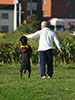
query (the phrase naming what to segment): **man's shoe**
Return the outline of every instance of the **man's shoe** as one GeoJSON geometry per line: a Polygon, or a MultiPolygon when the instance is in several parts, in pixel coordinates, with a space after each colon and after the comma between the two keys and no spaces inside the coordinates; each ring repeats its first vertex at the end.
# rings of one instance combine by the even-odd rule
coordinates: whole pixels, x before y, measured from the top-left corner
{"type": "Polygon", "coordinates": [[[43,76],[42,79],[45,79],[46,77],[47,76],[43,76]]]}

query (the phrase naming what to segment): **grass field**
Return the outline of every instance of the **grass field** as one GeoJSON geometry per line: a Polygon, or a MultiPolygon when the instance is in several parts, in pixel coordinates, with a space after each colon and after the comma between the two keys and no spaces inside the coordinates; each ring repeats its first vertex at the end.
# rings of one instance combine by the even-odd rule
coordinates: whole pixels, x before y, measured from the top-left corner
{"type": "Polygon", "coordinates": [[[65,69],[61,68],[63,69],[54,68],[54,73],[53,78],[49,79],[46,76],[46,79],[41,79],[39,71],[39,68],[37,71],[36,69],[35,67],[33,71],[32,69],[31,78],[26,77],[28,76],[28,72],[21,78],[19,74],[19,70],[14,70],[8,69],[6,70],[0,69],[0,100],[75,100],[75,70],[69,69],[65,69]]]}

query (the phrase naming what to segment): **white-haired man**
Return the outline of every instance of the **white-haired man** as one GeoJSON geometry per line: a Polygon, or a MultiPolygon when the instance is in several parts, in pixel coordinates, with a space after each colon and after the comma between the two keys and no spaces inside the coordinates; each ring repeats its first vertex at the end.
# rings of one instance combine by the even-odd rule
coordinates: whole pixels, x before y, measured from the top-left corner
{"type": "Polygon", "coordinates": [[[29,35],[24,35],[28,38],[39,38],[39,44],[38,53],[39,57],[40,69],[40,74],[42,78],[45,78],[46,76],[46,72],[45,67],[47,63],[47,70],[48,78],[51,78],[53,74],[53,40],[54,40],[56,45],[58,48],[60,52],[62,52],[61,47],[55,33],[48,28],[47,25],[48,23],[45,21],[44,20],[41,24],[41,30],[38,31],[34,33],[29,35]]]}

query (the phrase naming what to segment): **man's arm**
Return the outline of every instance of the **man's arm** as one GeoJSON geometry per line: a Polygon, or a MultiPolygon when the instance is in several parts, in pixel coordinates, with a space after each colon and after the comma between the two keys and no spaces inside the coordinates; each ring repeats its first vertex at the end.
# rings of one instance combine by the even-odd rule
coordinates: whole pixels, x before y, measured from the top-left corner
{"type": "Polygon", "coordinates": [[[40,31],[38,31],[34,33],[29,35],[24,35],[28,38],[36,38],[40,36],[40,31]]]}
{"type": "Polygon", "coordinates": [[[53,31],[53,36],[55,43],[58,48],[59,52],[62,53],[62,50],[58,39],[55,33],[53,31]]]}

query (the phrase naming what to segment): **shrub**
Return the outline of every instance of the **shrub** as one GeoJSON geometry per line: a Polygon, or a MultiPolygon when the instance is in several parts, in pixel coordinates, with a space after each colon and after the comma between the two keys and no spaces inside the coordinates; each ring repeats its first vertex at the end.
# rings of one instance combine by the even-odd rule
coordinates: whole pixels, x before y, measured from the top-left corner
{"type": "Polygon", "coordinates": [[[5,43],[0,45],[1,46],[0,51],[0,62],[3,63],[19,63],[20,61],[20,50],[17,45],[15,46],[12,44],[11,44],[7,43],[9,44],[5,43]]]}
{"type": "Polygon", "coordinates": [[[40,20],[39,22],[37,16],[33,14],[32,16],[27,19],[27,24],[22,24],[19,28],[18,26],[18,30],[25,33],[29,33],[34,32],[38,29],[40,28],[40,20]]]}
{"type": "Polygon", "coordinates": [[[0,38],[3,37],[7,36],[6,35],[5,33],[0,33],[0,38]]]}
{"type": "Polygon", "coordinates": [[[36,30],[40,28],[40,21],[39,21],[37,16],[35,14],[31,14],[33,15],[31,16],[27,19],[27,23],[32,30],[36,30]]]}
{"type": "MultiPolygon", "coordinates": [[[[4,43],[0,44],[1,49],[0,47],[0,64],[5,64],[3,63],[7,64],[10,63],[10,64],[14,63],[18,63],[16,64],[21,63],[21,53],[19,45],[14,45],[10,43],[4,43]]],[[[35,52],[31,54],[33,55],[31,56],[32,62],[33,64],[38,63],[38,56],[37,51],[33,51],[35,52]]]]}
{"type": "MultiPolygon", "coordinates": [[[[69,34],[65,33],[61,34],[57,34],[57,36],[60,42],[62,49],[63,52],[61,54],[59,53],[57,48],[55,44],[54,45],[55,49],[54,50],[54,57],[53,60],[54,58],[54,62],[55,64],[62,63],[68,63],[72,64],[75,63],[75,40],[74,42],[75,38],[74,36],[70,36],[69,34]]],[[[6,63],[21,63],[21,54],[20,50],[19,43],[14,45],[15,44],[9,43],[3,43],[1,44],[0,45],[0,63],[3,63],[1,64],[6,63]]],[[[31,59],[33,64],[39,63],[38,62],[38,54],[37,50],[38,46],[38,39],[33,39],[35,40],[31,39],[28,39],[28,43],[31,45],[33,53],[32,51],[32,54],[31,59]]]]}
{"type": "Polygon", "coordinates": [[[63,53],[62,51],[61,55],[57,50],[56,45],[54,51],[54,56],[55,62],[57,62],[60,63],[58,62],[63,63],[68,63],[72,62],[70,63],[75,62],[75,40],[74,42],[75,37],[73,36],[71,36],[67,33],[62,33],[64,34],[57,34],[62,48],[63,53]]]}
{"type": "Polygon", "coordinates": [[[29,24],[24,24],[20,26],[19,25],[18,30],[25,33],[29,33],[32,32],[32,31],[28,25],[29,24]]]}
{"type": "Polygon", "coordinates": [[[38,53],[36,49],[32,54],[31,59],[32,59],[32,63],[35,64],[39,63],[38,62],[38,53]]]}

